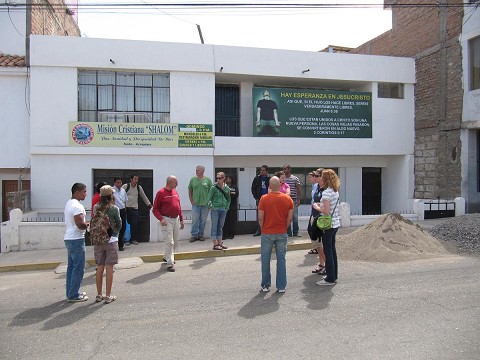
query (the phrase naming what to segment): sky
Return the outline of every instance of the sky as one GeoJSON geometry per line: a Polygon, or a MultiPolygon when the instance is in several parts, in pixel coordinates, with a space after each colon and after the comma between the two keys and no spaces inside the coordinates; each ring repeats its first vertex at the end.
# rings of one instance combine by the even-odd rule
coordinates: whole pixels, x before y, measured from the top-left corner
{"type": "Polygon", "coordinates": [[[257,1],[235,0],[189,0],[190,4],[208,3],[223,4],[235,3],[268,4],[269,8],[233,8],[229,7],[209,8],[167,6],[159,4],[174,3],[176,1],[140,0],[79,0],[78,23],[83,36],[91,38],[107,38],[189,43],[201,43],[197,23],[200,27],[205,44],[253,47],[308,51],[319,51],[330,45],[356,47],[381,34],[391,28],[391,11],[383,9],[383,0],[325,0],[321,1],[303,0],[269,0],[257,1]],[[270,7],[274,4],[338,4],[346,7],[298,8],[281,9],[270,7]],[[107,4],[123,4],[123,6],[99,6],[107,4]],[[361,7],[351,8],[356,4],[365,4],[361,7]]]}

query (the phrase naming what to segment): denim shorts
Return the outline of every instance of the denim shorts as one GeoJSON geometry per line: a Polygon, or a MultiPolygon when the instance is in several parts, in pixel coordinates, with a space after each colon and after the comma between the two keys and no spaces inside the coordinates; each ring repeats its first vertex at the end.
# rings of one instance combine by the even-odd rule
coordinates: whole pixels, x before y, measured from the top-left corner
{"type": "Polygon", "coordinates": [[[96,265],[113,265],[118,263],[118,242],[109,243],[100,245],[94,245],[94,251],[95,261],[96,265]]]}

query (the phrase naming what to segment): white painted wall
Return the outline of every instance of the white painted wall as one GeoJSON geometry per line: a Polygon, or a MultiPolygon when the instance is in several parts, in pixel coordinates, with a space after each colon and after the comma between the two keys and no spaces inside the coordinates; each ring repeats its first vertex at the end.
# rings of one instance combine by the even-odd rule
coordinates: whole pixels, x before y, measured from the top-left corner
{"type": "Polygon", "coordinates": [[[480,12],[477,7],[476,11],[470,11],[465,14],[460,42],[462,46],[463,86],[464,91],[463,104],[463,128],[461,132],[462,151],[461,152],[462,171],[461,194],[466,200],[468,211],[480,211],[480,194],[477,189],[478,173],[478,156],[477,132],[480,131],[480,89],[470,90],[470,56],[469,41],[474,38],[480,36],[480,12]]]}
{"type": "Polygon", "coordinates": [[[29,116],[27,107],[29,102],[28,81],[26,69],[20,69],[0,68],[0,123],[3,129],[3,135],[0,144],[0,168],[24,168],[28,166],[30,159],[29,116]]]}
{"type": "MultiPolygon", "coordinates": [[[[361,212],[361,167],[380,167],[384,170],[384,190],[393,193],[384,197],[385,209],[404,207],[413,191],[409,165],[413,154],[414,130],[414,109],[413,88],[415,72],[413,59],[244,48],[220,46],[61,37],[31,36],[31,108],[32,208],[62,213],[73,182],[83,182],[92,190],[92,169],[153,169],[155,191],[164,186],[166,176],[173,174],[179,178],[179,191],[186,216],[190,209],[187,190],[188,181],[194,174],[196,165],[206,165],[206,175],[213,177],[215,167],[239,167],[240,207],[255,207],[255,202],[249,190],[257,167],[263,164],[278,168],[287,163],[300,167],[337,167],[342,182],[341,200],[350,203],[352,212],[361,212]],[[125,148],[68,147],[68,121],[77,121],[77,69],[97,69],[160,72],[170,72],[171,121],[175,123],[198,123],[215,124],[215,84],[222,66],[222,83],[240,83],[241,137],[215,137],[215,149],[125,148]],[[306,67],[311,69],[307,76],[312,80],[348,83],[356,90],[373,91],[373,139],[262,138],[252,137],[252,109],[251,88],[259,81],[274,84],[292,80],[305,81],[305,76],[300,73],[306,67]],[[376,81],[405,83],[405,99],[376,99],[376,81]],[[57,191],[44,191],[54,185],[57,191]],[[139,58],[131,54],[143,54],[139,58]]],[[[157,226],[152,216],[151,227],[151,239],[157,239],[157,226]]]]}
{"type": "Polygon", "coordinates": [[[11,11],[7,12],[6,6],[2,6],[2,11],[0,11],[0,51],[6,54],[12,55],[23,56],[26,54],[25,38],[26,38],[26,10],[20,11],[10,6],[11,11]]]}

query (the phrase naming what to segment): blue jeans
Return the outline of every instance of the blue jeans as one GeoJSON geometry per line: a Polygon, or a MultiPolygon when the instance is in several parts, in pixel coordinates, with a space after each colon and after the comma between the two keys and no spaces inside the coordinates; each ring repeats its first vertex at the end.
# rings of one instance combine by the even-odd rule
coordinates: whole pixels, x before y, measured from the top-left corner
{"type": "Polygon", "coordinates": [[[291,225],[288,227],[287,232],[288,236],[292,236],[292,229],[293,231],[293,235],[297,235],[299,231],[298,220],[298,207],[296,203],[296,200],[292,200],[294,201],[294,204],[293,217],[291,225]]]}
{"type": "Polygon", "coordinates": [[[64,240],[67,251],[67,262],[66,285],[66,296],[68,300],[76,299],[80,296],[79,291],[84,274],[85,268],[85,238],[70,240],[64,240]]]}
{"type": "Polygon", "coordinates": [[[204,235],[205,226],[207,219],[209,210],[208,206],[204,206],[192,205],[192,223],[191,236],[194,237],[200,237],[204,235]]]}
{"type": "Polygon", "coordinates": [[[227,212],[227,210],[223,209],[211,209],[211,236],[212,240],[222,240],[223,230],[223,225],[224,225],[227,212]]]}
{"type": "Polygon", "coordinates": [[[329,282],[335,282],[338,277],[338,266],[336,250],[336,235],[338,228],[332,228],[323,232],[322,236],[323,248],[325,256],[325,264],[326,276],[325,280],[329,282]]]}
{"type": "Polygon", "coordinates": [[[286,261],[287,239],[287,234],[261,234],[261,265],[262,275],[261,286],[271,286],[271,279],[270,264],[272,249],[275,245],[277,259],[276,270],[276,289],[286,289],[287,282],[286,275],[286,261]]]}

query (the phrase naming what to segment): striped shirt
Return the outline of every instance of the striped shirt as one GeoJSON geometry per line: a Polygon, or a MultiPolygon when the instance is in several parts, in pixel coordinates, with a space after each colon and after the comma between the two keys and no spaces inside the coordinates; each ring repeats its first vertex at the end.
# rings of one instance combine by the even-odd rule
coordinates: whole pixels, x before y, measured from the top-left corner
{"type": "Polygon", "coordinates": [[[290,195],[293,200],[296,200],[298,195],[297,192],[297,185],[300,185],[300,181],[299,178],[293,175],[290,175],[290,177],[285,177],[285,181],[290,187],[290,195]]]}
{"type": "Polygon", "coordinates": [[[332,216],[332,228],[336,228],[340,227],[339,206],[339,193],[334,191],[332,188],[329,187],[323,191],[321,200],[322,202],[328,200],[330,203],[330,208],[329,212],[332,216]]]}

